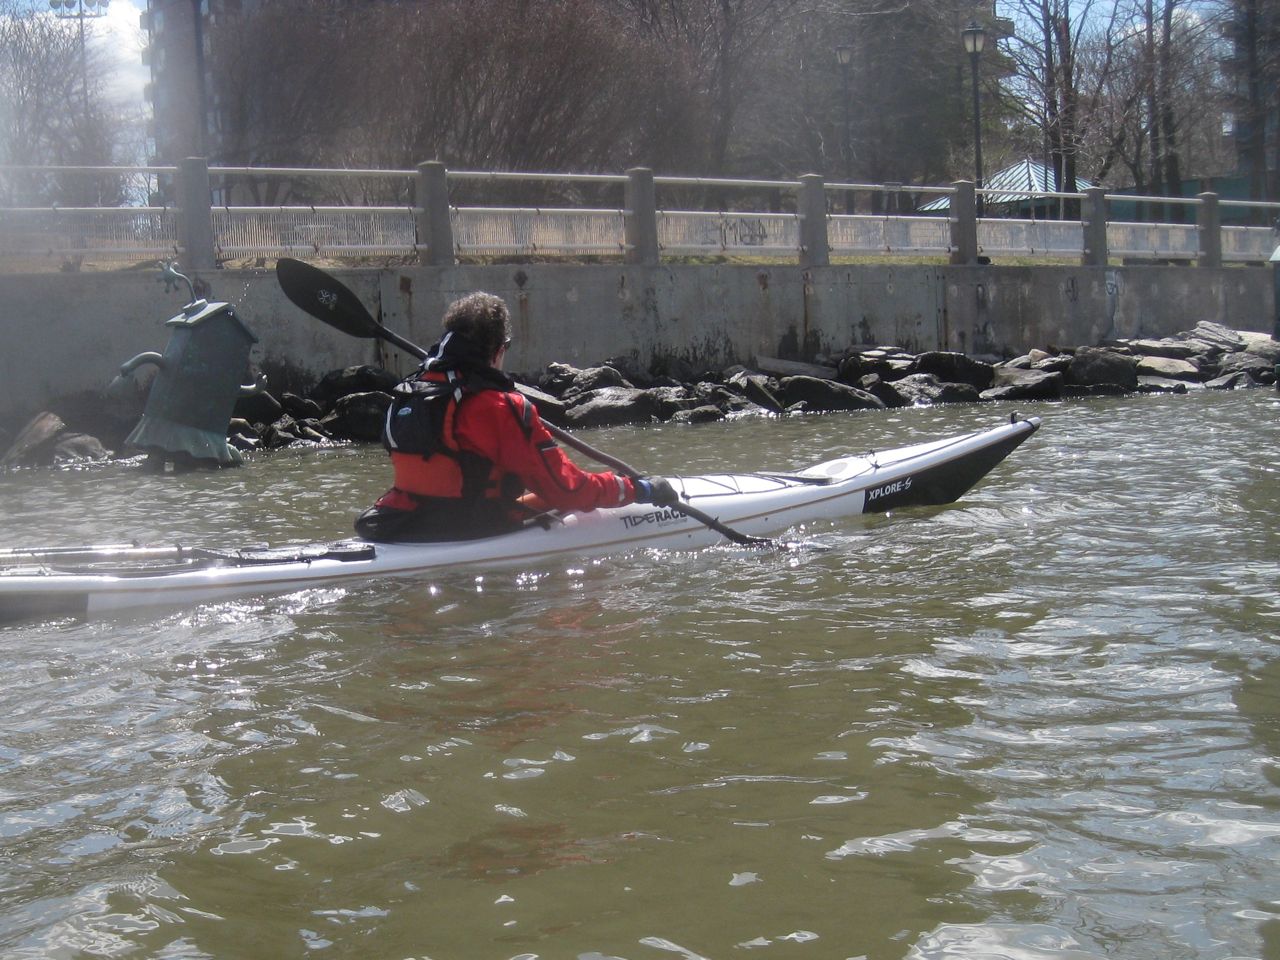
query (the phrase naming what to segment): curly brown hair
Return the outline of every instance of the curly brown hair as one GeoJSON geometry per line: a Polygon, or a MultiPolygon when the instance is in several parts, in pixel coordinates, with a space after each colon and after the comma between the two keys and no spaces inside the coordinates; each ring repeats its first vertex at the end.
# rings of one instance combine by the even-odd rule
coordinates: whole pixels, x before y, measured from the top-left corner
{"type": "Polygon", "coordinates": [[[442,323],[444,331],[455,332],[482,347],[487,358],[495,358],[498,352],[510,339],[511,327],[508,307],[500,297],[484,292],[475,292],[452,302],[445,313],[442,323]]]}

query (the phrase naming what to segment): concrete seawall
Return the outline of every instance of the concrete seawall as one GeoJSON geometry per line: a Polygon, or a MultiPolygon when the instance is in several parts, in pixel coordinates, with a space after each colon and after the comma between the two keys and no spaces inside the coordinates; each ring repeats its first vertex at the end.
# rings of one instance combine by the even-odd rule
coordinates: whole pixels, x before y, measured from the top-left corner
{"type": "MultiPolygon", "coordinates": [[[[1010,357],[1034,347],[1090,345],[1112,337],[1161,337],[1210,320],[1240,329],[1270,332],[1275,316],[1271,271],[1260,268],[881,265],[819,267],[722,265],[636,266],[527,264],[333,270],[387,325],[424,346],[434,342],[445,304],[475,288],[503,295],[511,307],[516,334],[507,368],[533,374],[555,360],[582,365],[629,354],[645,365],[675,360],[710,369],[766,355],[806,360],[861,344],[893,344],[915,352],[937,349],[1010,357]]],[[[169,336],[162,322],[179,311],[183,297],[157,283],[158,269],[117,273],[0,275],[0,424],[23,421],[58,397],[106,388],[122,362],[144,350],[162,350],[169,336]]],[[[353,340],[306,316],[284,298],[271,271],[215,271],[202,275],[209,299],[230,301],[259,338],[253,357],[279,390],[305,388],[327,370],[369,361],[408,371],[412,363],[374,341],[353,340]]]]}

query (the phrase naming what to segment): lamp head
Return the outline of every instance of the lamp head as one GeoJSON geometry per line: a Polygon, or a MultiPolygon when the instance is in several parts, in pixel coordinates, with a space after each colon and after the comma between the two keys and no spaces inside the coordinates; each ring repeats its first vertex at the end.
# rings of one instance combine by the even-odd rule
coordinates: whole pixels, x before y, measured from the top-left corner
{"type": "Polygon", "coordinates": [[[983,51],[985,44],[985,30],[975,21],[970,21],[969,25],[962,31],[962,37],[964,48],[969,55],[973,56],[980,55],[983,51]]]}

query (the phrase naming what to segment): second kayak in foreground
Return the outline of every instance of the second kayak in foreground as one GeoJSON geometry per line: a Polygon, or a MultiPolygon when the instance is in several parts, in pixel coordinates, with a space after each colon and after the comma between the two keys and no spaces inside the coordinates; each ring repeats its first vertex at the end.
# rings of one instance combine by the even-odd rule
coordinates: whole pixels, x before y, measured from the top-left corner
{"type": "MultiPolygon", "coordinates": [[[[692,549],[723,542],[720,535],[674,509],[634,503],[624,507],[552,516],[511,533],[467,541],[386,544],[355,540],[274,548],[209,548],[180,545],[46,546],[0,550],[0,622],[51,616],[85,616],[142,607],[175,607],[388,577],[405,577],[457,566],[509,567],[561,556],[589,558],[639,548],[692,549]]],[[[811,521],[954,502],[1040,427],[1040,417],[1012,420],[988,430],[893,449],[845,455],[790,473],[715,474],[669,478],[683,501],[748,535],[764,536],[811,521]]]]}

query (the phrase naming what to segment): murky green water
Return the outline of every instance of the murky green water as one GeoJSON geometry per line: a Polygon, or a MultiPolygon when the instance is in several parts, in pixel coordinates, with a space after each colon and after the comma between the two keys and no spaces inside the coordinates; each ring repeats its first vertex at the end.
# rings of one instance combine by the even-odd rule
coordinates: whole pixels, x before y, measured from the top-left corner
{"type": "MultiPolygon", "coordinates": [[[[137,618],[0,627],[0,956],[17,957],[654,958],[1189,958],[1280,957],[1280,537],[1280,399],[1263,392],[1044,405],[1044,428],[959,505],[811,529],[831,550],[782,556],[729,549],[690,554],[642,553],[595,563],[304,594],[137,618]]],[[[387,479],[379,449],[262,456],[238,473],[154,478],[126,468],[0,476],[2,544],[142,539],[222,541],[338,537],[387,479]]],[[[591,441],[655,472],[737,465],[779,467],[996,423],[1008,409],[970,407],[597,432],[591,441]]]]}

